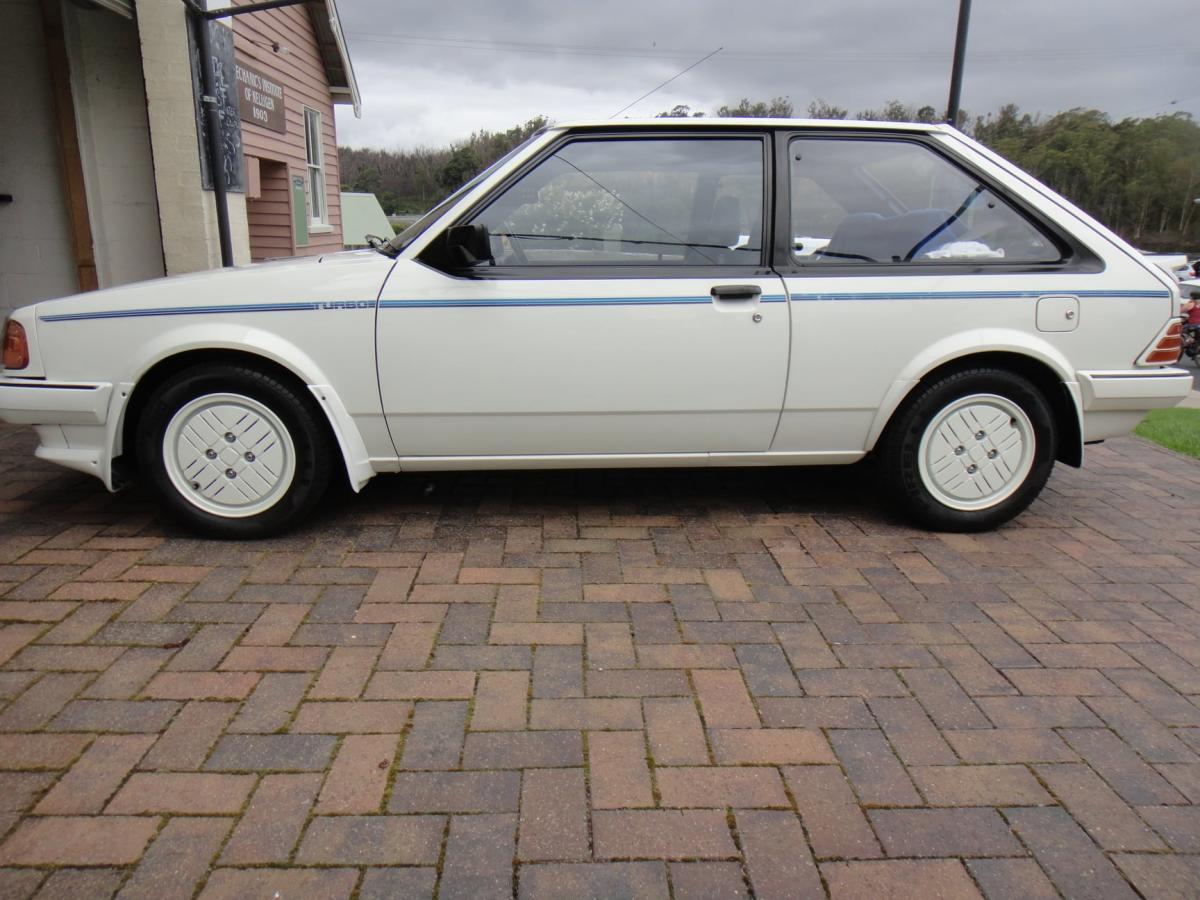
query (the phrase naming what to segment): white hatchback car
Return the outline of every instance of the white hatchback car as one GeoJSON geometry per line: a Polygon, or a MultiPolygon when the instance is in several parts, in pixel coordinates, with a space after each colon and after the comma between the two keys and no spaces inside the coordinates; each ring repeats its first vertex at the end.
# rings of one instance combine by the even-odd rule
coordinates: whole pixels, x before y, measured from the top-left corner
{"type": "Polygon", "coordinates": [[[1191,376],[1178,368],[1178,297],[1175,282],[1099,223],[989,150],[947,126],[749,119],[659,120],[559,126],[546,130],[479,175],[390,242],[371,250],[169,278],[37,304],[17,311],[6,326],[0,418],[37,427],[40,457],[95,475],[111,488],[136,473],[153,485],[169,510],[197,529],[232,538],[265,535],[297,521],[314,506],[332,477],[347,477],[356,490],[378,472],[505,468],[841,464],[875,454],[891,490],[918,522],[942,530],[995,527],[1024,509],[1044,485],[1056,460],[1080,466],[1084,444],[1130,431],[1148,409],[1171,406],[1189,393],[1191,376]]]}

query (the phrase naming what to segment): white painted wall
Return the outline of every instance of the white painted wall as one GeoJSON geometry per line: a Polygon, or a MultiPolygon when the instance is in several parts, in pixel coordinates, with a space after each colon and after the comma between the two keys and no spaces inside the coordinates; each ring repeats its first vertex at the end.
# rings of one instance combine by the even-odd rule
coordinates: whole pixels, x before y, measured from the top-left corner
{"type": "Polygon", "coordinates": [[[64,4],[64,25],[71,64],[71,80],[100,288],[163,276],[165,272],[142,70],[139,60],[139,42],[136,23],[107,11],[64,4]]]}
{"type": "MultiPolygon", "coordinates": [[[[172,274],[220,267],[220,249],[213,192],[202,190],[184,7],[184,3],[159,1],[138,4],[138,24],[152,151],[166,272],[172,274]]],[[[250,263],[249,238],[244,194],[229,193],[228,197],[235,261],[238,265],[250,263]]]]}
{"type": "Polygon", "coordinates": [[[4,35],[4,50],[0,57],[0,151],[0,192],[14,195],[14,203],[0,205],[0,317],[15,308],[40,300],[75,293],[78,289],[61,175],[39,0],[5,0],[0,3],[0,35],[4,35]]]}

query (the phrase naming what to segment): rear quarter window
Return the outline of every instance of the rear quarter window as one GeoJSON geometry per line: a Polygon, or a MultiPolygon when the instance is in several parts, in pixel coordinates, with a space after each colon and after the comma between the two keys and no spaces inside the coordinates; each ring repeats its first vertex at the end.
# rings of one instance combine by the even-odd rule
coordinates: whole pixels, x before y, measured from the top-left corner
{"type": "Polygon", "coordinates": [[[793,248],[793,262],[803,265],[898,265],[970,262],[977,265],[1012,263],[1056,263],[1064,258],[1058,243],[987,185],[925,145],[908,139],[794,138],[789,146],[793,248]]]}

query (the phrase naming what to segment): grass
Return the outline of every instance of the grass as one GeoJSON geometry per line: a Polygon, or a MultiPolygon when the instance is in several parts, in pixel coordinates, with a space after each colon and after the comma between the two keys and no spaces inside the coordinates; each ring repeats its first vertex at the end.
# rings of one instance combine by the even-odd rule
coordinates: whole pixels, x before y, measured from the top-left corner
{"type": "Polygon", "coordinates": [[[1183,408],[1151,410],[1146,418],[1135,428],[1135,433],[1169,449],[1200,459],[1200,409],[1183,408]]]}

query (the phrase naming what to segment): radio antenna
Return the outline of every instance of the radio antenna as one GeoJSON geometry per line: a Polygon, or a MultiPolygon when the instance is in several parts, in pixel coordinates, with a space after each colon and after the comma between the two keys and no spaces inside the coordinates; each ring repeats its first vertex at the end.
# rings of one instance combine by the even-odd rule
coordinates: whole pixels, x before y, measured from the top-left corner
{"type": "Polygon", "coordinates": [[[714,56],[724,48],[720,46],[660,84],[620,109],[609,118],[615,118],[622,113],[639,103],[659,90],[714,56]]]}

